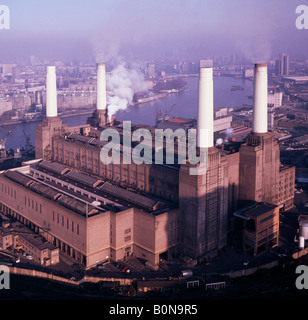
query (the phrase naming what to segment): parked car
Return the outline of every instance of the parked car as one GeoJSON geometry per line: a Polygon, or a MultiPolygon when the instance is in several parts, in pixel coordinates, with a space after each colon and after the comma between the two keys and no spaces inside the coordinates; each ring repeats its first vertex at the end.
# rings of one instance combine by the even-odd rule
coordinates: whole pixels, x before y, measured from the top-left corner
{"type": "Polygon", "coordinates": [[[130,273],[131,270],[126,266],[122,268],[122,272],[130,273]]]}
{"type": "Polygon", "coordinates": [[[32,260],[34,258],[30,255],[26,255],[26,257],[27,259],[32,260]]]}

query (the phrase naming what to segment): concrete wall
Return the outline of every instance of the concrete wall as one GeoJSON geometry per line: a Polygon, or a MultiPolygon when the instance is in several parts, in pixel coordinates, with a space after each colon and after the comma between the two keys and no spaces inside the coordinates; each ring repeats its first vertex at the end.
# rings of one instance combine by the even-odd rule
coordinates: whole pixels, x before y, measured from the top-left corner
{"type": "Polygon", "coordinates": [[[206,259],[217,255],[219,249],[223,248],[226,244],[227,238],[228,198],[228,181],[224,179],[224,169],[226,162],[222,163],[220,154],[216,148],[210,148],[208,156],[208,167],[206,173],[199,175],[190,175],[190,165],[182,165],[180,170],[179,185],[180,208],[181,212],[180,217],[181,233],[180,237],[181,241],[180,245],[184,255],[188,255],[195,259],[206,259]]]}
{"type": "Polygon", "coordinates": [[[275,141],[270,133],[264,134],[251,134],[246,138],[246,143],[242,145],[240,150],[239,175],[239,200],[250,200],[260,202],[264,202],[272,204],[277,204],[276,195],[276,190],[279,179],[280,153],[277,141],[275,141]]]}

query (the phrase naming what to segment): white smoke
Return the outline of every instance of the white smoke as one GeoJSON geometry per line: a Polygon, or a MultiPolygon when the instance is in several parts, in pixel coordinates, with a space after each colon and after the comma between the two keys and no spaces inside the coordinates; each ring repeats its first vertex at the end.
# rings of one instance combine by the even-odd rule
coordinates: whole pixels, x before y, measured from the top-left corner
{"type": "Polygon", "coordinates": [[[216,141],[216,146],[218,146],[222,144],[223,143],[223,139],[222,138],[218,138],[216,141]]]}
{"type": "Polygon", "coordinates": [[[113,115],[119,110],[123,110],[133,103],[134,92],[149,91],[149,84],[145,81],[143,73],[136,63],[132,67],[128,67],[126,63],[122,61],[111,72],[106,75],[107,89],[111,93],[108,97],[108,113],[110,118],[113,115]]]}
{"type": "Polygon", "coordinates": [[[137,92],[147,92],[150,88],[144,77],[144,73],[142,72],[143,66],[139,63],[135,62],[129,64],[125,62],[124,58],[120,56],[119,52],[121,48],[122,38],[120,37],[115,37],[113,33],[107,32],[109,33],[97,34],[92,36],[91,41],[92,51],[96,61],[105,63],[114,67],[110,73],[106,73],[106,82],[107,90],[111,93],[107,96],[108,114],[110,118],[119,110],[125,110],[133,101],[134,94],[137,92]]]}
{"type": "Polygon", "coordinates": [[[226,136],[225,138],[225,142],[228,142],[232,137],[234,132],[233,128],[229,127],[231,128],[227,128],[225,132],[226,136]]]}

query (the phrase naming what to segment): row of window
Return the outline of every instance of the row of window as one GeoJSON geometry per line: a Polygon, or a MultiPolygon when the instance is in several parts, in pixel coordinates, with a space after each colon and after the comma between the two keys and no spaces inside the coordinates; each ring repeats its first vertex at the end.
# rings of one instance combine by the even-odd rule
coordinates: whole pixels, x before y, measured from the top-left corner
{"type": "MultiPolygon", "coordinates": [[[[286,185],[279,187],[279,191],[284,190],[282,189],[287,189],[288,188],[288,184],[284,184],[286,185]]],[[[293,183],[290,183],[289,186],[290,187],[294,186],[293,185],[293,183]]],[[[291,189],[293,188],[289,188],[291,189]]]]}
{"type": "Polygon", "coordinates": [[[67,230],[69,230],[71,224],[71,231],[74,232],[76,231],[76,234],[79,235],[79,225],[77,222],[75,225],[74,221],[70,221],[72,222],[70,223],[69,219],[64,217],[65,216],[60,216],[60,214],[59,213],[55,214],[54,210],[53,212],[53,221],[57,220],[55,221],[59,224],[60,222],[63,228],[64,227],[66,226],[67,230]],[[61,219],[61,223],[60,221],[61,219]]]}
{"type": "MultiPolygon", "coordinates": [[[[28,198],[30,197],[25,196],[24,199],[24,204],[30,208],[31,208],[37,212],[42,213],[42,204],[40,204],[36,201],[33,199],[28,198]]],[[[71,229],[73,233],[75,230],[74,220],[71,223],[71,229]]],[[[63,227],[65,224],[65,220],[64,216],[61,216],[61,223],[63,227]]],[[[69,225],[70,223],[68,217],[66,220],[66,225],[67,229],[69,229],[69,225]]],[[[78,236],[79,234],[79,224],[76,224],[76,232],[78,236]]],[[[57,223],[60,223],[60,216],[58,212],[57,215],[57,223]]],[[[55,213],[53,210],[53,221],[55,221],[55,213]]]]}
{"type": "Polygon", "coordinates": [[[3,193],[7,194],[9,196],[14,198],[15,200],[16,198],[16,190],[15,190],[12,188],[11,188],[5,184],[2,183],[1,185],[1,189],[3,193]]]}
{"type": "Polygon", "coordinates": [[[42,213],[42,206],[40,203],[39,205],[37,201],[34,201],[34,199],[30,199],[29,197],[25,196],[24,199],[24,204],[30,208],[33,208],[31,209],[38,211],[36,212],[42,213]]]}
{"type": "MultiPolygon", "coordinates": [[[[131,240],[131,235],[129,235],[125,237],[124,240],[126,242],[131,240]]],[[[111,228],[110,233],[110,243],[112,243],[112,225],[109,227],[111,228]]],[[[124,234],[127,234],[131,232],[131,228],[126,229],[124,230],[124,234]]]]}
{"type": "Polygon", "coordinates": [[[285,183],[289,181],[291,181],[291,184],[294,180],[293,175],[292,175],[288,178],[287,176],[283,177],[280,178],[279,184],[281,185],[283,183],[283,179],[285,183]]]}

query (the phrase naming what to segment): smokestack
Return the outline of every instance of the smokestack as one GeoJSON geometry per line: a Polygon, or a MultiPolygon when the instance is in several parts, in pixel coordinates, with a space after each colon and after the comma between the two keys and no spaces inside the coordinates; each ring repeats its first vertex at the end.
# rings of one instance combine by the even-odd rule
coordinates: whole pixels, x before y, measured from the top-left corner
{"type": "Polygon", "coordinates": [[[197,147],[204,148],[209,148],[214,146],[213,138],[213,106],[214,108],[213,99],[213,67],[200,67],[199,72],[199,90],[198,113],[198,118],[197,141],[197,147]]]}
{"type": "Polygon", "coordinates": [[[97,63],[97,110],[106,110],[107,101],[106,100],[106,77],[105,64],[103,63],[97,63]]]}
{"type": "Polygon", "coordinates": [[[57,98],[56,77],[56,70],[55,66],[49,66],[47,67],[46,88],[46,115],[48,118],[51,117],[57,117],[57,98]]]}
{"type": "Polygon", "coordinates": [[[261,63],[255,64],[254,81],[254,89],[253,118],[253,126],[252,131],[255,133],[266,133],[268,128],[267,117],[267,94],[268,88],[267,67],[267,63],[261,63]]]}

